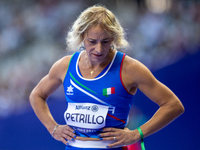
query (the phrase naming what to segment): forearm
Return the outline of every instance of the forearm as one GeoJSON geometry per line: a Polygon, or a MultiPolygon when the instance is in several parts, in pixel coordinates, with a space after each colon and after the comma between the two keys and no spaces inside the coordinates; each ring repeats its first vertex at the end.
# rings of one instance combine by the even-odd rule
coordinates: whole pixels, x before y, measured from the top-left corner
{"type": "Polygon", "coordinates": [[[57,123],[55,121],[51,113],[50,112],[49,108],[47,104],[46,100],[32,93],[29,98],[30,102],[31,105],[36,115],[39,119],[49,132],[51,134],[53,130],[57,123]]]}
{"type": "Polygon", "coordinates": [[[141,128],[142,131],[144,135],[144,137],[146,137],[158,131],[166,126],[180,115],[184,112],[184,109],[182,105],[179,101],[173,101],[173,102],[162,105],[149,121],[142,125],[141,128]]]}

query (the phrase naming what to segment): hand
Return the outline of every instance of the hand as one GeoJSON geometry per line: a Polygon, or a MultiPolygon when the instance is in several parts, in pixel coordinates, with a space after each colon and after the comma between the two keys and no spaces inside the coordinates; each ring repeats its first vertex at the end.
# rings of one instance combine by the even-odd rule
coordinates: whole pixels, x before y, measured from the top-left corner
{"type": "Polygon", "coordinates": [[[62,142],[66,145],[68,145],[68,144],[67,140],[72,141],[76,138],[75,131],[72,129],[67,125],[59,125],[55,131],[53,136],[54,138],[55,139],[62,142]]]}
{"type": "Polygon", "coordinates": [[[140,140],[140,135],[138,131],[136,130],[134,130],[132,131],[127,128],[123,129],[111,128],[104,128],[102,133],[99,135],[101,137],[103,141],[115,141],[115,142],[107,146],[110,148],[117,146],[131,145],[131,144],[135,143],[140,140]]]}

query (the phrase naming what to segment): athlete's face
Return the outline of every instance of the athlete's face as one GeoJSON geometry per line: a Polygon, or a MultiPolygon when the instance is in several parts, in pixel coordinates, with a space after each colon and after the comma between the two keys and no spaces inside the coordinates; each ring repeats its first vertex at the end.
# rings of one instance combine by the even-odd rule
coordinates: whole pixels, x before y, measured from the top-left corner
{"type": "Polygon", "coordinates": [[[103,61],[105,59],[109,52],[111,44],[113,40],[107,33],[100,25],[96,25],[92,27],[91,27],[88,31],[84,36],[84,45],[88,56],[90,60],[90,61],[99,62],[103,61]]]}

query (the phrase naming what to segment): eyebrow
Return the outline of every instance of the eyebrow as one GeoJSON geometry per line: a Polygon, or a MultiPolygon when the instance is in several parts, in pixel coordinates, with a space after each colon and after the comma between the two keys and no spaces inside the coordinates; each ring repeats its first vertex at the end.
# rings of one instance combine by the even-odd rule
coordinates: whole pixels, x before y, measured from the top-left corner
{"type": "MultiPolygon", "coordinates": [[[[102,41],[105,40],[110,40],[112,38],[104,38],[106,39],[102,39],[102,41]]],[[[95,40],[97,39],[88,38],[88,40],[95,40]]]]}

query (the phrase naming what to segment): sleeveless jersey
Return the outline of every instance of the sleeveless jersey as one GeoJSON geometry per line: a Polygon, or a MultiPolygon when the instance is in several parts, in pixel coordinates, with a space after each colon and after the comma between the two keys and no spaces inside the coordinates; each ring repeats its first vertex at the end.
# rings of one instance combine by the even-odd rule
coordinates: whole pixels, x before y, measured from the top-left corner
{"type": "Polygon", "coordinates": [[[65,95],[68,107],[64,115],[65,121],[70,127],[76,131],[76,136],[100,138],[97,135],[100,133],[101,129],[105,127],[124,128],[128,121],[128,116],[129,112],[132,102],[133,95],[129,94],[124,87],[121,77],[121,71],[123,60],[126,54],[116,51],[114,56],[111,62],[96,78],[92,79],[87,79],[82,76],[79,70],[78,62],[82,52],[75,52],[71,58],[65,78],[63,83],[65,95]]]}

